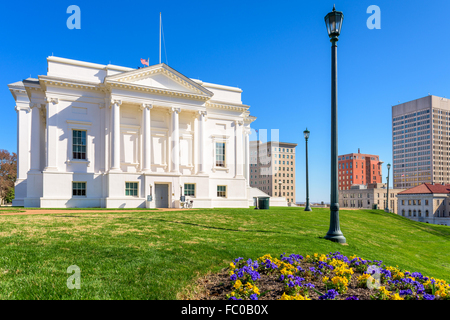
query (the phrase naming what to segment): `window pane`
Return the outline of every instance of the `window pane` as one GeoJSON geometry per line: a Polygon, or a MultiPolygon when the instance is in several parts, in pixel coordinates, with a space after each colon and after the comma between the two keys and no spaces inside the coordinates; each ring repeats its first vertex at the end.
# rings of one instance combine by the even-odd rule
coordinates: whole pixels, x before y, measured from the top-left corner
{"type": "Polygon", "coordinates": [[[86,159],[86,131],[77,130],[73,130],[73,137],[72,144],[73,158],[76,159],[86,159]]]}
{"type": "Polygon", "coordinates": [[[225,143],[216,143],[216,166],[224,167],[225,161],[225,143]]]}
{"type": "Polygon", "coordinates": [[[72,195],[75,196],[86,196],[86,183],[84,182],[73,182],[72,185],[72,195]]]}
{"type": "Polygon", "coordinates": [[[128,196],[138,196],[138,183],[128,182],[126,182],[125,185],[125,195],[128,196]]]}

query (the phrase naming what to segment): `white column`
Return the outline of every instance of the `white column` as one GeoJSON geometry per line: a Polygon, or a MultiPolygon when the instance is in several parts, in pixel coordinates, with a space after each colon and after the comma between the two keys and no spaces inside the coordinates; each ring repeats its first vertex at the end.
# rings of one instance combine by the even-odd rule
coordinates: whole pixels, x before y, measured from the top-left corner
{"type": "Polygon", "coordinates": [[[235,178],[242,178],[243,176],[243,133],[242,135],[243,122],[241,121],[235,121],[235,174],[235,178]]]}
{"type": "Polygon", "coordinates": [[[245,162],[244,171],[245,177],[247,181],[247,186],[250,186],[250,167],[249,169],[250,163],[250,145],[249,140],[250,130],[249,128],[245,128],[244,134],[245,142],[245,162]]]}
{"type": "Polygon", "coordinates": [[[120,171],[120,113],[120,105],[123,103],[119,100],[112,100],[111,103],[111,171],[120,171]]]}
{"type": "Polygon", "coordinates": [[[16,106],[15,109],[17,113],[17,176],[17,180],[27,180],[27,173],[29,169],[30,163],[29,165],[30,141],[31,135],[29,131],[29,122],[27,114],[32,111],[30,110],[29,105],[26,107],[22,107],[16,106]]]}
{"type": "Polygon", "coordinates": [[[30,161],[30,171],[34,173],[40,172],[40,151],[41,149],[40,144],[41,122],[41,104],[33,103],[35,104],[30,104],[32,114],[31,119],[31,143],[30,154],[31,152],[30,161]]]}
{"type": "Polygon", "coordinates": [[[57,116],[58,114],[57,105],[59,101],[57,98],[47,98],[46,115],[46,137],[47,135],[46,148],[47,152],[46,157],[46,166],[44,171],[58,171],[57,164],[57,116]]]}
{"type": "Polygon", "coordinates": [[[198,139],[199,143],[198,150],[198,173],[200,174],[204,174],[205,172],[205,156],[204,158],[205,150],[204,144],[205,124],[207,112],[205,111],[199,111],[198,134],[198,139]]]}
{"type": "Polygon", "coordinates": [[[180,155],[179,140],[180,142],[179,135],[179,117],[180,109],[178,108],[171,108],[172,118],[172,148],[171,157],[172,165],[172,169],[171,171],[175,173],[179,173],[180,155]]]}
{"type": "Polygon", "coordinates": [[[153,104],[142,104],[141,106],[143,122],[143,145],[142,143],[143,149],[143,165],[142,172],[151,172],[151,119],[150,110],[153,108],[153,104]]]}

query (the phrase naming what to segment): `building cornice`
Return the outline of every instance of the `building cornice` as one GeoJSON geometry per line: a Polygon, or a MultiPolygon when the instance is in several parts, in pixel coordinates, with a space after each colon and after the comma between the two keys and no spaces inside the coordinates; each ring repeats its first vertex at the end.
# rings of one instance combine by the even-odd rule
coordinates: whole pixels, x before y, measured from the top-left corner
{"type": "Polygon", "coordinates": [[[249,115],[248,115],[244,117],[244,123],[246,124],[250,124],[254,122],[257,118],[257,117],[249,115]]]}
{"type": "Polygon", "coordinates": [[[148,93],[162,95],[167,95],[175,97],[190,99],[206,101],[211,97],[203,95],[192,93],[173,90],[153,87],[142,85],[135,84],[131,83],[126,83],[119,81],[108,81],[105,85],[110,88],[118,88],[123,89],[143,92],[148,93]]]}
{"type": "Polygon", "coordinates": [[[232,104],[225,102],[211,101],[207,101],[206,103],[206,107],[211,108],[219,109],[223,109],[227,110],[243,112],[247,111],[250,107],[246,105],[240,104],[232,104]]]}
{"type": "Polygon", "coordinates": [[[64,87],[73,89],[86,90],[90,90],[102,92],[105,92],[105,88],[99,83],[88,82],[84,81],[78,81],[73,79],[69,79],[59,78],[47,76],[38,76],[40,82],[44,89],[45,90],[47,86],[51,86],[64,87]]]}

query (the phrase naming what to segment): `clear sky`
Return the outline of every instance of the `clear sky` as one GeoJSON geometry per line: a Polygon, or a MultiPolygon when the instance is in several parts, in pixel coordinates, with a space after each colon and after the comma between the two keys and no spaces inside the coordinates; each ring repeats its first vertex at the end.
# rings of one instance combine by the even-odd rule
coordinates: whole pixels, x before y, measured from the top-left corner
{"type": "Polygon", "coordinates": [[[243,103],[251,106],[251,113],[258,118],[253,124],[254,129],[279,129],[280,141],[297,143],[297,201],[305,201],[305,144],[302,131],[307,127],[312,132],[309,140],[310,200],[329,202],[330,197],[331,47],[323,18],[336,3],[336,9],[344,12],[344,21],[338,47],[338,110],[339,154],[355,152],[360,148],[362,153],[377,154],[383,162],[383,181],[387,175],[386,163],[392,162],[391,106],[429,95],[450,96],[450,42],[448,38],[448,14],[450,10],[450,0],[420,1],[416,0],[290,1],[115,1],[2,1],[0,8],[0,148],[15,152],[17,148],[15,102],[6,85],[26,78],[47,74],[46,58],[51,55],[101,64],[112,64],[135,68],[141,65],[140,58],[150,58],[150,64],[158,64],[159,28],[159,13],[162,12],[165,43],[162,61],[188,77],[214,83],[240,87],[243,91],[242,97],[243,103]],[[71,15],[65,12],[70,5],[78,5],[81,11],[81,29],[68,30],[66,22],[71,15]],[[381,11],[381,29],[367,29],[367,20],[371,15],[366,12],[369,5],[377,5],[381,11]]]}

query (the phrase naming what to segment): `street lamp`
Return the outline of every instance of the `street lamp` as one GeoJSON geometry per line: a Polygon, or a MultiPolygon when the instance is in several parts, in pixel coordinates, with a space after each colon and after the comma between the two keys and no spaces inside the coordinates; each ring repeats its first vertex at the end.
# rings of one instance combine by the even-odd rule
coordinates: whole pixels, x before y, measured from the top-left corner
{"type": "Polygon", "coordinates": [[[343,19],[343,13],[335,10],[333,6],[333,11],[327,14],[325,18],[325,21],[329,37],[331,38],[330,42],[332,43],[332,68],[331,72],[332,76],[331,80],[332,84],[331,91],[331,184],[330,219],[330,227],[328,232],[324,238],[339,243],[346,243],[346,239],[340,229],[339,222],[339,202],[338,179],[338,141],[337,118],[337,46],[336,44],[341,30],[343,19]]]}
{"type": "Polygon", "coordinates": [[[308,171],[308,141],[310,133],[311,132],[307,129],[304,132],[303,131],[306,142],[306,204],[304,212],[305,211],[312,211],[309,201],[309,190],[308,171]]]}
{"type": "Polygon", "coordinates": [[[385,211],[388,212],[389,212],[389,173],[391,165],[389,164],[387,164],[388,173],[387,180],[387,199],[385,211]]]}

